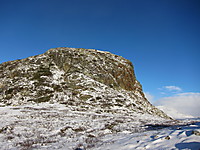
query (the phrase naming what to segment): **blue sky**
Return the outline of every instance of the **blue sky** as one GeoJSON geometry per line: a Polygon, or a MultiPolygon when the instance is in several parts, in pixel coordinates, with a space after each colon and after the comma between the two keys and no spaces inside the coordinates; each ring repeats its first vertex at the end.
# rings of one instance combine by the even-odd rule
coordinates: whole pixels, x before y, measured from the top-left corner
{"type": "Polygon", "coordinates": [[[51,48],[62,47],[92,48],[109,51],[115,54],[120,55],[130,60],[134,65],[137,78],[142,84],[145,92],[155,98],[152,101],[168,96],[168,97],[178,93],[196,93],[200,92],[200,58],[200,0],[8,0],[0,0],[0,63],[11,60],[19,59],[34,55],[40,54],[51,48]],[[170,90],[165,86],[174,86],[182,90],[170,90]]]}

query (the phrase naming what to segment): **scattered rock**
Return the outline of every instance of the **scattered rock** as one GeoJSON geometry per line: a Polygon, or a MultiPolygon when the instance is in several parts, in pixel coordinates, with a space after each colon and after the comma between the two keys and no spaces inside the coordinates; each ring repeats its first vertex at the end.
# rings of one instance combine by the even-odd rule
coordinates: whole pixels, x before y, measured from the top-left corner
{"type": "Polygon", "coordinates": [[[169,140],[170,138],[170,136],[166,136],[165,139],[169,140]]]}
{"type": "Polygon", "coordinates": [[[77,150],[83,150],[85,149],[79,148],[74,149],[77,150]]]}
{"type": "Polygon", "coordinates": [[[193,129],[192,134],[196,134],[194,135],[200,136],[200,131],[198,130],[194,130],[193,129]]]}

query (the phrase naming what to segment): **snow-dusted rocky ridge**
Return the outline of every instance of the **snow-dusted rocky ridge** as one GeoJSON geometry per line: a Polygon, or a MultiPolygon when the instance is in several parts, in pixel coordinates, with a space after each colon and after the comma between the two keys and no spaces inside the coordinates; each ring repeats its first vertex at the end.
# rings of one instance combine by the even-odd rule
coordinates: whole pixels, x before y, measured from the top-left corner
{"type": "Polygon", "coordinates": [[[122,57],[106,52],[89,49],[65,48],[55,48],[47,51],[46,53],[24,59],[7,62],[0,64],[0,134],[0,145],[1,149],[67,149],[74,149],[78,147],[83,147],[86,149],[100,148],[103,143],[102,138],[108,135],[127,134],[145,131],[148,124],[173,124],[173,120],[164,113],[149,103],[149,102],[144,96],[141,85],[136,79],[134,72],[132,63],[122,57]]]}
{"type": "Polygon", "coordinates": [[[28,103],[35,103],[46,102],[63,104],[76,110],[85,111],[91,110],[98,113],[105,112],[109,112],[113,113],[118,112],[135,112],[146,113],[166,118],[169,118],[164,113],[149,103],[147,99],[145,98],[140,84],[135,77],[133,67],[131,62],[119,56],[106,52],[89,49],[65,48],[56,48],[48,50],[46,53],[36,56],[30,57],[25,59],[7,62],[0,64],[0,81],[1,79],[0,88],[0,102],[4,105],[20,105],[28,103]]]}

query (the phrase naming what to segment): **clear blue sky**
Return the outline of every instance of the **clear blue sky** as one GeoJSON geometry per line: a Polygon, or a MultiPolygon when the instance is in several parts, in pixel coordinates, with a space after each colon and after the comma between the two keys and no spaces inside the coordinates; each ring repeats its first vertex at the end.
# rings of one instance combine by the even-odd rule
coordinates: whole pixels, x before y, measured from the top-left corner
{"type": "Polygon", "coordinates": [[[167,95],[160,94],[166,92],[164,86],[175,86],[182,89],[177,91],[174,87],[174,92],[200,92],[200,0],[0,0],[0,63],[11,60],[19,59],[34,55],[40,54],[51,48],[61,47],[91,48],[109,51],[115,54],[120,55],[130,60],[134,65],[137,78],[142,84],[144,91],[154,96],[156,99],[173,94],[173,89],[168,88],[167,95]]]}

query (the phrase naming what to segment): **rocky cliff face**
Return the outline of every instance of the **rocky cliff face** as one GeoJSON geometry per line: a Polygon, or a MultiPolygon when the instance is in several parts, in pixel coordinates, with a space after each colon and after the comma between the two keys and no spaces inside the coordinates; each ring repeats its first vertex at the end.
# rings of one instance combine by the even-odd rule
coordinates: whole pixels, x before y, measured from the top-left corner
{"type": "Polygon", "coordinates": [[[20,105],[30,103],[36,103],[45,102],[65,104],[69,108],[81,111],[93,111],[97,113],[105,112],[112,113],[126,113],[130,112],[145,113],[159,116],[165,118],[169,118],[164,113],[150,104],[143,94],[141,85],[136,79],[132,63],[128,60],[116,55],[106,52],[91,49],[67,48],[55,48],[49,50],[43,54],[20,60],[11,61],[0,64],[0,101],[1,105],[20,105]]]}

